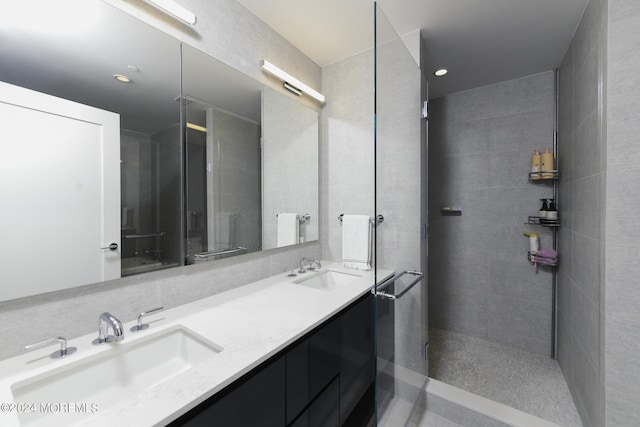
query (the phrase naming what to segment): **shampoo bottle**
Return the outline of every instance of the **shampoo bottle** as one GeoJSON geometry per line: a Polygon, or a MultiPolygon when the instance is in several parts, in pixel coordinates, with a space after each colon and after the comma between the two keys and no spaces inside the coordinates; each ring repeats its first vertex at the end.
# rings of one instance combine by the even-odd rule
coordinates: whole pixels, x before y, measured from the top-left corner
{"type": "Polygon", "coordinates": [[[542,157],[540,152],[537,148],[534,152],[534,155],[532,155],[531,162],[531,179],[540,179],[541,177],[540,173],[541,169],[542,157]]]}
{"type": "Polygon", "coordinates": [[[542,206],[539,211],[539,215],[538,215],[542,223],[544,220],[546,220],[548,212],[547,199],[540,199],[542,202],[542,206]]]}
{"type": "Polygon", "coordinates": [[[554,171],[554,154],[547,146],[545,150],[541,157],[541,170],[543,179],[549,179],[554,177],[554,173],[549,171],[554,171]]]}
{"type": "Polygon", "coordinates": [[[558,214],[557,209],[555,203],[555,199],[550,199],[550,203],[547,212],[546,217],[549,222],[557,222],[558,218],[558,214]]]}

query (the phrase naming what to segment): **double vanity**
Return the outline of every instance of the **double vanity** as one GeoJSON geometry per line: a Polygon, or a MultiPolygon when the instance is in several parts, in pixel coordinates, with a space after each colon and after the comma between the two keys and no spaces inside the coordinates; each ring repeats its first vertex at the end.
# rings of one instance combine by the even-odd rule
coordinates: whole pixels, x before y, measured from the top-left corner
{"type": "MultiPolygon", "coordinates": [[[[217,420],[217,425],[224,425],[225,416],[244,417],[258,414],[264,425],[310,425],[306,421],[314,407],[341,423],[354,412],[373,380],[373,318],[371,289],[375,279],[373,272],[345,269],[338,263],[322,262],[322,268],[300,273],[293,268],[294,277],[287,272],[185,305],[147,315],[144,320],[148,327],[136,332],[137,320],[121,324],[125,339],[94,345],[99,332],[69,340],[66,347],[78,349],[64,358],[50,358],[53,347],[40,349],[0,362],[0,400],[3,404],[0,423],[4,426],[132,425],[164,425],[174,422],[179,425],[217,420]],[[265,409],[252,408],[251,395],[274,401],[265,409]],[[348,347],[357,344],[359,339],[360,349],[348,347]]],[[[378,282],[391,275],[392,271],[378,271],[378,282]]]]}

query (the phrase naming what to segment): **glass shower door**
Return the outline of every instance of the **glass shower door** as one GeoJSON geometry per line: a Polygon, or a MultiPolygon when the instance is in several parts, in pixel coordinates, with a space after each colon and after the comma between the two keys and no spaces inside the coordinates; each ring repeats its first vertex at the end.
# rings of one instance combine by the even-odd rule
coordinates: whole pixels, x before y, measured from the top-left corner
{"type": "Polygon", "coordinates": [[[374,50],[375,110],[374,125],[375,175],[375,218],[385,218],[374,227],[376,284],[374,305],[376,324],[376,425],[397,427],[419,420],[427,377],[426,348],[427,344],[426,285],[423,273],[426,263],[426,234],[424,230],[426,222],[426,186],[424,181],[426,160],[426,131],[420,117],[421,97],[421,74],[416,62],[376,2],[375,5],[375,39],[374,50]]]}

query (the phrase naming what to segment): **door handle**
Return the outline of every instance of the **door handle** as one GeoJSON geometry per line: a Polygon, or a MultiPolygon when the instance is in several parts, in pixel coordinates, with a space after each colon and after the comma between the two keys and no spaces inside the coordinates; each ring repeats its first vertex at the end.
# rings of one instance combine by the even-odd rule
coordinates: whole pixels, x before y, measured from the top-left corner
{"type": "Polygon", "coordinates": [[[118,249],[118,244],[114,242],[105,247],[99,248],[103,250],[104,250],[108,249],[112,251],[114,251],[118,249]]]}

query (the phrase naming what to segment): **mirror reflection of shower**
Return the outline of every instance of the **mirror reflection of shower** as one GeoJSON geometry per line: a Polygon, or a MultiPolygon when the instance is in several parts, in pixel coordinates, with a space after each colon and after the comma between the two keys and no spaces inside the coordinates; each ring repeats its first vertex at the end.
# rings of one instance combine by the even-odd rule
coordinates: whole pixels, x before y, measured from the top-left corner
{"type": "Polygon", "coordinates": [[[180,262],[179,251],[168,250],[168,242],[179,235],[179,212],[174,209],[160,209],[164,206],[172,206],[171,201],[178,197],[179,186],[169,184],[173,178],[180,175],[179,163],[172,160],[172,155],[179,155],[179,124],[153,133],[121,129],[121,253],[122,277],[175,266],[180,262]]]}
{"type": "Polygon", "coordinates": [[[261,250],[262,246],[261,147],[261,123],[212,105],[200,100],[187,96],[187,145],[187,263],[208,261],[261,250]]]}

